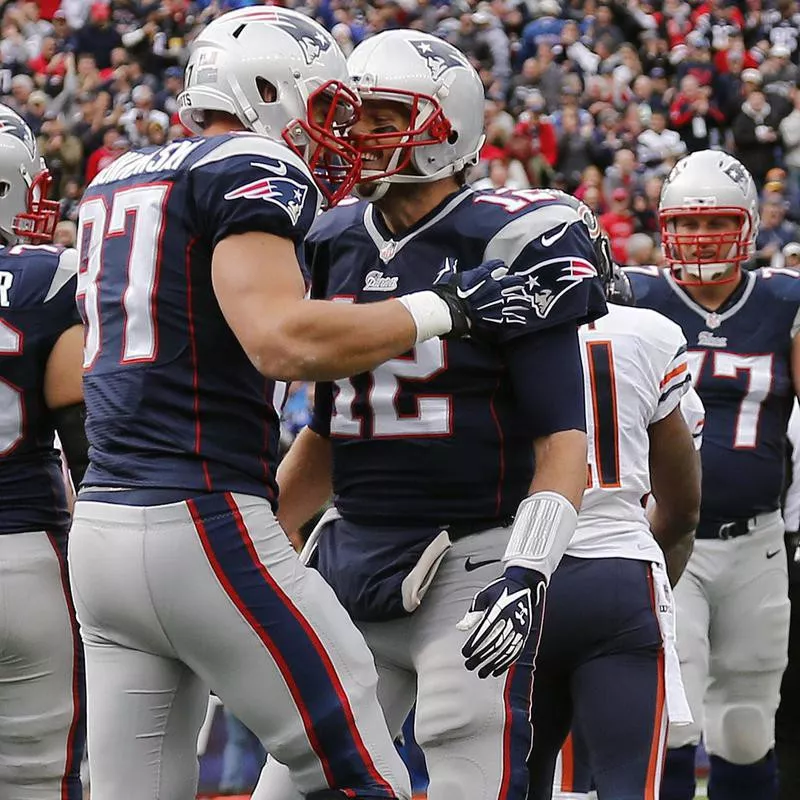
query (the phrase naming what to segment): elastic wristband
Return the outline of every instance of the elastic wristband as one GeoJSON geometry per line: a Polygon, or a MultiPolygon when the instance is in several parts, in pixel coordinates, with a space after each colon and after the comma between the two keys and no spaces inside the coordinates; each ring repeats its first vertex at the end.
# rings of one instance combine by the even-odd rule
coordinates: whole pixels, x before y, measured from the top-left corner
{"type": "Polygon", "coordinates": [[[447,303],[440,297],[432,291],[427,290],[413,293],[397,298],[406,308],[413,318],[417,331],[415,345],[432,338],[449,333],[452,328],[452,317],[447,303]]]}
{"type": "Polygon", "coordinates": [[[551,491],[540,491],[526,498],[519,505],[503,560],[507,566],[518,566],[536,570],[543,574],[548,581],[561,559],[574,533],[578,519],[578,515],[573,505],[562,495],[551,491]]]}

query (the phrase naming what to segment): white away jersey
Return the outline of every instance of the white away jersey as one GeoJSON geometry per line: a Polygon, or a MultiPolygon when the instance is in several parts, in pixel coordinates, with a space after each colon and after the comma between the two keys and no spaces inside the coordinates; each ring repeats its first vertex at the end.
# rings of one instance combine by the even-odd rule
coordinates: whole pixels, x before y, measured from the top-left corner
{"type": "Polygon", "coordinates": [[[577,528],[566,554],[578,557],[620,557],[662,562],[661,550],[651,535],[643,503],[650,490],[648,427],[673,411],[692,385],[686,352],[686,341],[678,325],[652,310],[611,305],[608,315],[580,328],[580,335],[584,374],[588,445],[588,478],[577,528]]]}

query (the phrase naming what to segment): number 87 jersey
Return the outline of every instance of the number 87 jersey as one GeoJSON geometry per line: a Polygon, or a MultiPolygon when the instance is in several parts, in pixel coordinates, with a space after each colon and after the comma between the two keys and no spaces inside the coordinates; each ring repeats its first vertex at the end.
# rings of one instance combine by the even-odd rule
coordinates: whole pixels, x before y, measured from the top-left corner
{"type": "Polygon", "coordinates": [[[747,518],[778,509],[784,478],[785,435],[794,395],[791,364],[793,339],[800,329],[800,274],[788,269],[765,269],[743,273],[741,283],[721,308],[713,312],[700,306],[666,271],[653,268],[628,268],[637,305],[655,309],[680,325],[686,337],[693,382],[706,410],[702,455],[702,521],[714,523],[747,518]]]}
{"type": "Polygon", "coordinates": [[[167,488],[176,492],[236,491],[275,500],[274,474],[279,436],[279,413],[285,385],[267,380],[252,365],[224,318],[214,295],[210,263],[215,245],[229,235],[261,230],[292,241],[298,249],[318,210],[321,199],[305,164],[285,147],[258,135],[238,133],[177,141],[159,149],[125,154],[100,173],[88,188],[81,203],[79,219],[79,300],[85,324],[84,383],[91,462],[84,481],[85,486],[154,489],[167,488]]]}

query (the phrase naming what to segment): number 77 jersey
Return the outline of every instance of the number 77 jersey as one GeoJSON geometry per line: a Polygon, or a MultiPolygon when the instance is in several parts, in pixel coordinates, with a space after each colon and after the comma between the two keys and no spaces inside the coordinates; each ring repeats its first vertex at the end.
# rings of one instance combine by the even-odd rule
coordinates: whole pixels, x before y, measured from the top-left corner
{"type": "Polygon", "coordinates": [[[791,372],[792,339],[800,330],[800,274],[788,269],[766,269],[743,273],[740,285],[722,307],[713,312],[702,307],[664,270],[653,268],[627,269],[638,305],[655,309],[680,325],[687,339],[689,359],[694,385],[706,409],[702,450],[702,520],[711,523],[747,518],[779,508],[784,479],[785,435],[794,395],[791,372]]]}

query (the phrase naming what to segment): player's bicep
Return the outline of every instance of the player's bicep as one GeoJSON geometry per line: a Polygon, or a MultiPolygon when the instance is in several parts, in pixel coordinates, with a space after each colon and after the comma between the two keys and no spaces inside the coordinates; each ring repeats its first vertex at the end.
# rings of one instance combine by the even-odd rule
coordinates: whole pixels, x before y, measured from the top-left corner
{"type": "Polygon", "coordinates": [[[700,506],[700,458],[694,446],[692,435],[680,409],[678,406],[665,417],[649,426],[648,431],[650,450],[650,472],[652,493],[660,507],[671,516],[697,520],[700,506]]]}
{"type": "Polygon", "coordinates": [[[83,401],[82,382],[83,340],[83,329],[81,325],[73,325],[62,333],[53,347],[47,361],[44,377],[44,396],[47,407],[52,410],[79,403],[83,401]]]}
{"type": "Polygon", "coordinates": [[[274,344],[279,345],[278,331],[283,313],[305,296],[305,282],[299,266],[293,242],[288,239],[262,232],[247,232],[226,237],[217,244],[212,254],[212,285],[221,310],[229,326],[256,367],[262,371],[263,346],[273,337],[274,344]]]}

